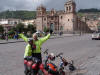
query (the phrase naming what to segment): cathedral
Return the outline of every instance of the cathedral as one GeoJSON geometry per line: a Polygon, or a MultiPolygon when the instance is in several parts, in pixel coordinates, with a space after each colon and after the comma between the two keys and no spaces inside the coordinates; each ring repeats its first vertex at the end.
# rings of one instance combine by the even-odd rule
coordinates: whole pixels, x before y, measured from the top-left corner
{"type": "Polygon", "coordinates": [[[64,4],[64,8],[66,8],[62,11],[56,11],[55,9],[51,9],[51,11],[46,11],[46,8],[42,5],[38,7],[37,8],[36,24],[37,25],[36,28],[37,26],[37,31],[43,31],[45,27],[48,28],[54,32],[58,32],[61,31],[66,32],[70,32],[77,31],[79,29],[78,26],[78,21],[79,23],[78,18],[76,12],[76,5],[75,1],[71,0],[69,0],[64,4]]]}

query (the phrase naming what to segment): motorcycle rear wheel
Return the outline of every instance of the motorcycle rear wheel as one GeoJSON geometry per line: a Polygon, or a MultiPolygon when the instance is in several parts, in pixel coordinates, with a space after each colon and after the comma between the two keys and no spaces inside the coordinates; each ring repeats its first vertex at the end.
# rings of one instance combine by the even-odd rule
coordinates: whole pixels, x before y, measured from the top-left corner
{"type": "Polygon", "coordinates": [[[43,75],[45,74],[40,70],[39,69],[38,74],[36,73],[38,72],[32,71],[31,75],[43,75]]]}
{"type": "Polygon", "coordinates": [[[38,75],[44,75],[44,74],[40,69],[38,72],[38,75]]]}

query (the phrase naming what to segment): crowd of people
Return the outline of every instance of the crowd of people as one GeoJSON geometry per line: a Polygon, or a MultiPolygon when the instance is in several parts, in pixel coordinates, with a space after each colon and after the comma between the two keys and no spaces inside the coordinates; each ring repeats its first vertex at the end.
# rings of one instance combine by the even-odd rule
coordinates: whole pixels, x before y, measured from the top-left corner
{"type": "Polygon", "coordinates": [[[0,39],[5,40],[9,41],[7,40],[9,39],[14,39],[18,40],[19,38],[18,34],[14,34],[10,35],[7,33],[2,34],[0,35],[0,39]]]}

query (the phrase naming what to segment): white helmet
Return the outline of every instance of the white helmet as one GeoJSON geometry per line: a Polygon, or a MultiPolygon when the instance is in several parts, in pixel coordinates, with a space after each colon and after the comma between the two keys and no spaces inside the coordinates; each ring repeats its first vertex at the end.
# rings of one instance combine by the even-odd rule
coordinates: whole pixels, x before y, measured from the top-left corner
{"type": "Polygon", "coordinates": [[[51,61],[55,60],[55,56],[54,53],[50,53],[49,56],[50,60],[53,60],[51,61]]]}

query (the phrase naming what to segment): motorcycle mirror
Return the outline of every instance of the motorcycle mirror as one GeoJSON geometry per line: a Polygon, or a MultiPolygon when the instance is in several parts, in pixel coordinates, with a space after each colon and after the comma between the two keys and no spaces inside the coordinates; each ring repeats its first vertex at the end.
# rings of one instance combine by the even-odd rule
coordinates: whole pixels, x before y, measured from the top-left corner
{"type": "Polygon", "coordinates": [[[62,55],[63,55],[63,53],[59,53],[59,54],[55,56],[58,57],[62,55]]]}
{"type": "Polygon", "coordinates": [[[47,48],[44,52],[44,54],[48,54],[48,50],[47,48]]]}

